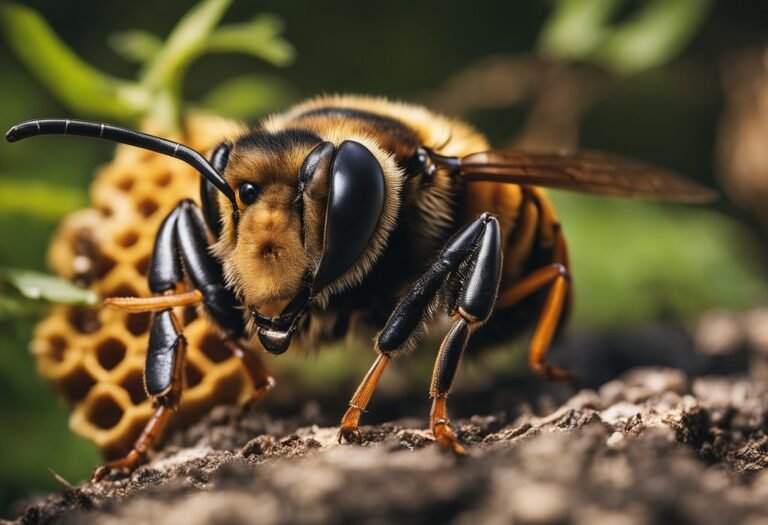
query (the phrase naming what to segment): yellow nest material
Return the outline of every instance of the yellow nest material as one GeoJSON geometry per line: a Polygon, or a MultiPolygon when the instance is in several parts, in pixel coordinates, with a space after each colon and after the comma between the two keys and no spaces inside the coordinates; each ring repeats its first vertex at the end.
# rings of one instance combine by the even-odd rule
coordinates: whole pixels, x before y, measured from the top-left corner
{"type": "MultiPolygon", "coordinates": [[[[51,244],[48,260],[56,273],[91,288],[102,296],[145,296],[149,294],[146,278],[155,236],[161,221],[182,198],[191,198],[199,202],[199,174],[180,161],[154,153],[119,145],[114,161],[99,170],[91,188],[92,208],[73,213],[63,221],[51,244]]],[[[143,369],[148,339],[150,314],[128,314],[107,308],[91,309],[57,305],[37,327],[32,347],[40,372],[72,407],[70,426],[73,431],[95,443],[108,458],[126,454],[154,410],[143,387],[143,369]]],[[[224,345],[208,321],[198,316],[194,308],[188,307],[178,312],[188,342],[185,389],[181,406],[171,423],[176,426],[189,424],[216,405],[246,401],[252,392],[251,385],[239,362],[224,345]]],[[[195,116],[188,121],[185,136],[169,137],[187,144],[200,151],[206,151],[238,129],[236,124],[211,117],[195,116]]]]}

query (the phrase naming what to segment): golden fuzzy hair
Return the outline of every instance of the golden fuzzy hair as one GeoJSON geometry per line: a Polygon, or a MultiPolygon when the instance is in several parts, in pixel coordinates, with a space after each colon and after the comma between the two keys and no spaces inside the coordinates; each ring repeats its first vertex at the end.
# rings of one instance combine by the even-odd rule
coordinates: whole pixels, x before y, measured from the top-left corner
{"type": "MultiPolygon", "coordinates": [[[[226,282],[234,288],[246,304],[259,306],[286,300],[297,293],[307,269],[315,269],[322,255],[321,250],[312,249],[312,238],[323,235],[324,217],[320,217],[314,207],[304,218],[305,231],[301,231],[301,218],[289,211],[291,202],[295,196],[300,168],[311,147],[293,147],[279,155],[268,152],[254,153],[236,146],[232,149],[225,175],[228,183],[236,190],[244,181],[252,182],[265,189],[257,202],[246,207],[237,199],[241,216],[236,236],[231,218],[224,212],[222,234],[213,251],[222,260],[226,282]],[[302,244],[302,237],[308,238],[310,242],[302,244]]],[[[366,147],[381,165],[385,181],[385,196],[382,214],[369,243],[357,261],[338,278],[323,289],[317,299],[323,305],[331,295],[356,285],[368,274],[386,246],[390,233],[395,227],[401,204],[401,192],[404,176],[393,155],[382,148],[375,134],[350,126],[323,128],[294,122],[281,116],[275,116],[266,120],[260,128],[267,132],[274,133],[296,128],[312,130],[323,140],[330,142],[337,148],[345,140],[355,141],[366,147]]],[[[220,198],[221,210],[228,210],[228,204],[220,198]]]]}
{"type": "Polygon", "coordinates": [[[303,151],[297,148],[278,152],[253,151],[235,146],[231,150],[225,174],[226,180],[235,191],[240,213],[237,235],[226,202],[220,202],[224,223],[222,234],[212,250],[222,262],[225,280],[247,304],[259,306],[277,301],[288,299],[297,293],[310,260],[302,240],[301,218],[293,208],[299,170],[308,151],[303,151]],[[240,199],[238,189],[244,182],[251,182],[262,190],[257,202],[246,206],[240,199]]]}

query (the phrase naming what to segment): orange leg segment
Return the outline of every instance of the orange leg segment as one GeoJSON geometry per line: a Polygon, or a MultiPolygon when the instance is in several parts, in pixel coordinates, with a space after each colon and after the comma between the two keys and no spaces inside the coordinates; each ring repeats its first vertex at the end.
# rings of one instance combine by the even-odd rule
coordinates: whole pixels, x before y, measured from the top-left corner
{"type": "Polygon", "coordinates": [[[170,406],[159,405],[150,420],[133,446],[132,450],[124,457],[110,462],[95,469],[92,475],[92,481],[99,481],[112,472],[121,471],[130,471],[134,470],[142,460],[145,454],[159,437],[166,425],[171,412],[170,406]]]}
{"type": "Polygon", "coordinates": [[[565,304],[569,282],[566,276],[558,275],[553,282],[538,324],[530,345],[529,354],[529,364],[534,371],[550,379],[563,380],[573,379],[573,373],[546,363],[547,352],[556,331],[565,304]]]}
{"type": "Polygon", "coordinates": [[[140,312],[160,310],[194,304],[198,304],[203,301],[203,296],[201,292],[194,290],[189,292],[179,293],[174,293],[159,295],[148,297],[112,297],[104,300],[105,305],[118,309],[131,312],[140,312]]]}
{"type": "Polygon", "coordinates": [[[377,385],[390,359],[387,355],[379,353],[376,359],[352,397],[350,401],[349,406],[342,419],[341,426],[338,435],[338,439],[340,443],[344,440],[348,442],[360,442],[362,437],[359,430],[359,420],[362,413],[366,408],[377,385]]]}
{"type": "Polygon", "coordinates": [[[512,306],[528,296],[562,277],[566,280],[568,279],[568,271],[565,266],[559,263],[554,263],[538,269],[531,273],[511,287],[500,294],[496,302],[496,309],[512,306]]]}
{"type": "Polygon", "coordinates": [[[254,391],[250,399],[245,404],[242,408],[247,409],[256,404],[268,394],[276,385],[275,379],[270,375],[261,359],[257,354],[242,347],[234,341],[227,338],[225,344],[241,362],[245,369],[253,385],[254,391]]]}
{"type": "Polygon", "coordinates": [[[442,448],[453,452],[458,455],[462,455],[467,452],[459,442],[450,424],[447,413],[447,394],[440,394],[433,397],[433,401],[430,416],[430,427],[435,438],[438,443],[442,448]]]}
{"type": "Polygon", "coordinates": [[[573,379],[573,373],[546,363],[548,350],[556,331],[567,301],[570,287],[570,274],[567,267],[568,260],[567,249],[564,238],[558,223],[553,222],[549,227],[554,231],[553,263],[538,269],[528,275],[500,294],[496,303],[496,309],[512,306],[526,297],[545,287],[550,286],[549,292],[529,347],[529,364],[535,372],[550,379],[563,380],[573,379]]]}

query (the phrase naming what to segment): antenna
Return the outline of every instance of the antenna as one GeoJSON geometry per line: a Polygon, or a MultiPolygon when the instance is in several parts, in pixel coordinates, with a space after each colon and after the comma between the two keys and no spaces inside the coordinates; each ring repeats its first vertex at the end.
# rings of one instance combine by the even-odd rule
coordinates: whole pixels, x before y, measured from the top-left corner
{"type": "Polygon", "coordinates": [[[204,177],[231,202],[233,210],[233,218],[237,224],[239,214],[234,192],[224,179],[199,152],[189,147],[170,140],[124,128],[102,123],[78,120],[60,119],[41,119],[25,121],[12,127],[6,134],[6,141],[14,142],[38,135],[72,135],[98,138],[137,147],[179,159],[196,169],[204,177]]]}

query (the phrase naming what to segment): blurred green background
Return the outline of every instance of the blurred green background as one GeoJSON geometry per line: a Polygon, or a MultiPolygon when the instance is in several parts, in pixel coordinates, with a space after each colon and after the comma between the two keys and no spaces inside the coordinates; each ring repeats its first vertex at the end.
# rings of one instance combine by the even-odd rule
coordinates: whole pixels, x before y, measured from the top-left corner
{"type": "MultiPolygon", "coordinates": [[[[736,52],[765,44],[766,17],[764,0],[670,0],[654,1],[594,0],[413,3],[270,1],[232,3],[221,24],[242,24],[261,12],[275,15],[265,23],[285,38],[249,53],[206,54],[189,67],[180,91],[184,99],[228,115],[253,120],[265,112],[318,93],[348,92],[381,95],[421,103],[468,120],[489,135],[495,145],[523,144],[532,147],[581,146],[623,154],[674,169],[709,186],[720,187],[715,158],[716,142],[725,105],[724,65],[736,52]]],[[[577,290],[573,327],[588,330],[636,326],[671,319],[692,323],[708,309],[746,310],[767,300],[765,242],[759,220],[727,198],[705,208],[607,200],[558,193],[554,196],[570,242],[577,290]]],[[[67,410],[35,372],[28,344],[36,315],[0,307],[0,510],[18,498],[57,487],[47,466],[73,482],[86,477],[99,458],[94,447],[67,431],[67,410]]],[[[0,267],[45,270],[46,245],[60,217],[88,204],[87,188],[95,167],[110,160],[114,147],[94,141],[50,140],[0,145],[0,267]]],[[[179,0],[108,3],[93,0],[49,1],[23,2],[38,11],[67,45],[88,64],[117,78],[135,78],[142,67],[135,62],[151,55],[158,43],[151,35],[164,39],[191,6],[179,0]]],[[[16,22],[5,17],[0,49],[0,129],[36,116],[89,117],[50,94],[62,86],[43,86],[18,57],[27,29],[9,37],[16,22]]],[[[333,366],[317,358],[304,365],[298,357],[286,357],[288,368],[333,366]]],[[[131,124],[131,115],[109,119],[131,124]]],[[[364,352],[359,363],[368,363],[371,355],[364,352]]]]}

